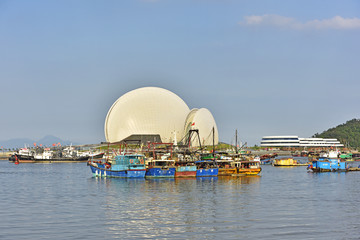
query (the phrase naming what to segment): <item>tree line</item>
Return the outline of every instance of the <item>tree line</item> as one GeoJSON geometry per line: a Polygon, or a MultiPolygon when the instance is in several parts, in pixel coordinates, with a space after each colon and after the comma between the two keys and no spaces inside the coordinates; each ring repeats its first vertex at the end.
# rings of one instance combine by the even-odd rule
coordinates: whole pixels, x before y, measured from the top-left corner
{"type": "Polygon", "coordinates": [[[319,134],[319,133],[314,134],[313,137],[324,138],[337,138],[340,142],[346,146],[347,146],[358,149],[360,148],[360,119],[352,119],[343,124],[337,126],[333,128],[331,128],[319,134]]]}

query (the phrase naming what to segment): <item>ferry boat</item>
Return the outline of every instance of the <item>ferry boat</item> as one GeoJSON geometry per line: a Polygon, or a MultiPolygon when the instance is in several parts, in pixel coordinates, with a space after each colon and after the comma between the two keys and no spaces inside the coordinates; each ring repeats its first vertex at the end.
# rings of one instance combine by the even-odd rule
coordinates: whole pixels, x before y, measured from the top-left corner
{"type": "Polygon", "coordinates": [[[196,177],[214,177],[218,176],[218,173],[219,169],[215,161],[213,160],[206,160],[208,159],[204,160],[195,161],[195,164],[197,168],[196,175],[196,177]]]}
{"type": "Polygon", "coordinates": [[[175,160],[161,159],[153,159],[148,162],[148,165],[145,176],[147,178],[174,178],[175,176],[175,171],[176,169],[174,163],[175,165],[175,160]]]}
{"type": "Polygon", "coordinates": [[[231,175],[233,176],[237,176],[252,175],[256,175],[260,174],[261,170],[262,170],[260,166],[260,160],[249,160],[247,161],[236,161],[234,164],[237,170],[236,174],[231,175]]]}
{"type": "Polygon", "coordinates": [[[129,178],[144,178],[146,173],[145,162],[145,156],[140,154],[122,154],[118,155],[113,159],[108,162],[96,161],[92,160],[88,161],[88,165],[89,165],[94,176],[112,177],[129,178]]]}

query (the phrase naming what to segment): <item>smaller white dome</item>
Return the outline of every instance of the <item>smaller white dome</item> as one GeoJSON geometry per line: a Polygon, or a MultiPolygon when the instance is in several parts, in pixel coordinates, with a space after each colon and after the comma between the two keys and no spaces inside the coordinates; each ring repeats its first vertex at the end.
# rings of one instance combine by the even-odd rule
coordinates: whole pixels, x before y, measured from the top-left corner
{"type": "MultiPolygon", "coordinates": [[[[185,125],[184,128],[184,134],[188,134],[189,130],[192,129],[198,129],[199,131],[200,140],[202,145],[212,145],[213,143],[213,127],[214,129],[214,145],[218,144],[218,131],[215,120],[211,113],[208,109],[204,108],[196,109],[196,108],[191,110],[186,119],[185,125]]],[[[191,142],[192,142],[192,146],[199,146],[197,136],[193,136],[191,142]]]]}

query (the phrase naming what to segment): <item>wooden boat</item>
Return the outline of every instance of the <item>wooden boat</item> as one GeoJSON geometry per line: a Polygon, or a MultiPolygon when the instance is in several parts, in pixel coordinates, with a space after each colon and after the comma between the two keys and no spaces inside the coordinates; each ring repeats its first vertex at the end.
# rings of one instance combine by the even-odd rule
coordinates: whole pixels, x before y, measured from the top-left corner
{"type": "Polygon", "coordinates": [[[112,177],[127,178],[144,178],[146,173],[145,162],[145,156],[140,154],[123,154],[115,156],[115,158],[109,161],[105,162],[92,160],[88,161],[88,165],[89,165],[94,176],[112,177]]]}
{"type": "Polygon", "coordinates": [[[176,169],[174,163],[175,165],[175,160],[159,159],[153,159],[148,162],[148,164],[145,176],[147,178],[174,178],[175,176],[175,171],[176,169]]]}
{"type": "Polygon", "coordinates": [[[232,175],[232,176],[236,176],[253,175],[257,175],[261,172],[260,161],[248,160],[250,161],[238,161],[234,162],[234,164],[237,170],[237,173],[232,175]]]}
{"type": "Polygon", "coordinates": [[[284,158],[274,159],[273,162],[273,166],[286,166],[284,167],[289,166],[306,166],[309,164],[307,163],[303,164],[298,162],[298,161],[291,157],[286,157],[288,158],[284,158]]]}

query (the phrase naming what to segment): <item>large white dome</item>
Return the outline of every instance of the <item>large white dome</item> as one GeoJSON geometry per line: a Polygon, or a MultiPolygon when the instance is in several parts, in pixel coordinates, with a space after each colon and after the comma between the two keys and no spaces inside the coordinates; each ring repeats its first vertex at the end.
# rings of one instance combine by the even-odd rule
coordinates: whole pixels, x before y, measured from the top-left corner
{"type": "Polygon", "coordinates": [[[183,100],[175,94],[165,89],[154,87],[144,87],[129,92],[120,97],[112,106],[108,112],[105,122],[105,133],[106,141],[111,142],[115,142],[120,141],[132,135],[141,134],[139,135],[150,134],[159,134],[163,142],[170,142],[174,140],[174,131],[176,131],[177,141],[180,141],[184,130],[184,123],[190,110],[189,108],[183,100]]]}
{"type": "MultiPolygon", "coordinates": [[[[218,144],[218,132],[216,123],[214,118],[211,113],[208,109],[204,108],[196,109],[196,108],[191,110],[191,111],[188,115],[185,123],[184,134],[188,133],[190,129],[198,129],[199,131],[200,140],[202,145],[212,145],[213,143],[213,127],[214,129],[214,141],[215,145],[218,144]]],[[[191,140],[192,142],[192,146],[199,146],[197,136],[193,136],[191,140]]]]}

